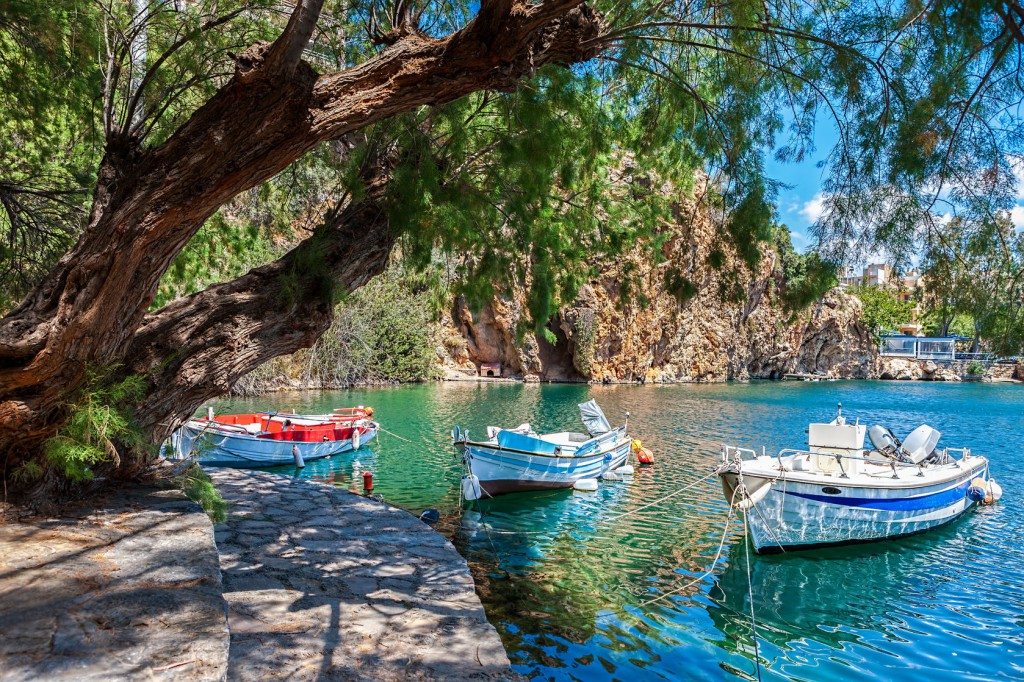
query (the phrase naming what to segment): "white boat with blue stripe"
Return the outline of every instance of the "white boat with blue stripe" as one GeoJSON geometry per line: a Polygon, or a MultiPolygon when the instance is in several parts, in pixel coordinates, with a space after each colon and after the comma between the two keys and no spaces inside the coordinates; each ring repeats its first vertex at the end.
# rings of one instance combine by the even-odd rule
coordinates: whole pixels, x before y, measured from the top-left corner
{"type": "Polygon", "coordinates": [[[808,431],[808,450],[783,449],[776,455],[725,445],[719,471],[726,500],[745,513],[750,539],[758,553],[841,545],[897,538],[929,530],[958,518],[977,504],[993,502],[1002,494],[998,485],[989,476],[987,458],[972,454],[968,448],[936,448],[941,433],[926,425],[916,428],[902,443],[885,427],[873,426],[870,430],[871,447],[863,447],[868,428],[858,423],[848,424],[841,414],[829,424],[811,424],[808,431]]]}
{"type": "Polygon", "coordinates": [[[469,500],[515,492],[573,487],[580,480],[597,478],[624,465],[630,453],[631,442],[626,425],[613,429],[594,400],[579,405],[589,433],[565,432],[536,434],[527,423],[511,429],[488,427],[488,439],[479,441],[471,440],[467,431],[455,426],[452,433],[453,443],[462,451],[467,473],[463,480],[464,497],[469,500]]]}

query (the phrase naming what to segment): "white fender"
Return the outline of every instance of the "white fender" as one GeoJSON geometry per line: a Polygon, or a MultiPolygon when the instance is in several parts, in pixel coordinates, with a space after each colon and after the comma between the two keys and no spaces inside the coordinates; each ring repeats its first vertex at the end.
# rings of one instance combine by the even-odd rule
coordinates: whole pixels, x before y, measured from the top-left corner
{"type": "Polygon", "coordinates": [[[763,499],[768,493],[772,486],[771,481],[763,485],[752,493],[749,492],[745,485],[741,485],[740,494],[742,498],[735,506],[740,509],[747,510],[751,508],[763,499]]]}
{"type": "Polygon", "coordinates": [[[470,501],[481,499],[482,494],[482,490],[479,479],[477,476],[470,474],[463,476],[462,481],[461,480],[463,498],[470,501]]]}
{"type": "Polygon", "coordinates": [[[999,501],[1002,496],[1003,492],[1002,488],[994,479],[990,479],[988,483],[988,489],[993,501],[999,501]]]}
{"type": "Polygon", "coordinates": [[[580,479],[575,482],[573,488],[578,491],[593,492],[598,490],[598,480],[593,478],[587,478],[583,479],[580,479]]]}

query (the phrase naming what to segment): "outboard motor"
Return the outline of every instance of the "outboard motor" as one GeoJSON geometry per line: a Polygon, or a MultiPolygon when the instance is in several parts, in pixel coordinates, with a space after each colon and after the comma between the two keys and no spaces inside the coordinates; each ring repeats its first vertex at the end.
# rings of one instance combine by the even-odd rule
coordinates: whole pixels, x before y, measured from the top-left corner
{"type": "Polygon", "coordinates": [[[902,460],[901,444],[891,430],[886,427],[879,425],[875,425],[869,428],[868,434],[872,444],[876,450],[887,457],[896,460],[902,460]]]}
{"type": "Polygon", "coordinates": [[[921,425],[909,434],[902,444],[902,448],[910,462],[917,464],[921,463],[934,451],[942,433],[927,425],[921,425]]]}

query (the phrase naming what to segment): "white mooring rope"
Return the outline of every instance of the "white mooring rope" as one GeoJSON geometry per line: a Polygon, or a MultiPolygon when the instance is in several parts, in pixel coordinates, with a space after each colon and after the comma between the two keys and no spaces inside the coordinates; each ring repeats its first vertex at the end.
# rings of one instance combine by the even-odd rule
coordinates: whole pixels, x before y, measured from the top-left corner
{"type": "Polygon", "coordinates": [[[752,570],[750,556],[750,547],[751,541],[749,535],[749,525],[746,511],[744,513],[744,526],[745,532],[744,543],[746,550],[746,567],[748,587],[748,597],[750,605],[751,626],[754,648],[754,652],[757,681],[761,682],[761,669],[757,636],[755,610],[754,606],[752,582],[752,570]]]}
{"type": "Polygon", "coordinates": [[[680,489],[652,501],[635,509],[624,512],[621,514],[607,518],[604,522],[613,522],[634,514],[651,507],[693,488],[699,484],[712,478],[718,474],[715,471],[710,474],[700,479],[694,481],[680,489]]]}

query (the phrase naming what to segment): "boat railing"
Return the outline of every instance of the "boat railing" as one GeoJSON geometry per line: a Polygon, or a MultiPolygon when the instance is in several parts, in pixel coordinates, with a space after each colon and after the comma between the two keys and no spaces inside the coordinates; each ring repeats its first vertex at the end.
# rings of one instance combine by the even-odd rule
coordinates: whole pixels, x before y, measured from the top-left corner
{"type": "Polygon", "coordinates": [[[575,454],[581,452],[588,453],[592,450],[599,449],[604,446],[607,442],[616,440],[625,433],[625,426],[620,426],[592,438],[577,445],[574,450],[575,454]]]}
{"type": "Polygon", "coordinates": [[[877,451],[869,449],[863,449],[861,455],[848,455],[831,452],[815,452],[801,449],[788,448],[779,451],[777,457],[780,458],[794,455],[799,456],[810,456],[829,457],[837,459],[842,459],[864,461],[871,461],[882,465],[909,468],[916,468],[921,465],[910,462],[905,462],[889,458],[883,460],[877,459],[873,460],[869,459],[867,455],[877,451]]]}
{"type": "Polygon", "coordinates": [[[754,459],[760,455],[753,449],[727,445],[723,445],[722,454],[723,461],[732,461],[738,459],[754,459]],[[749,457],[745,457],[744,455],[749,455],[749,457]]]}
{"type": "MultiPolygon", "coordinates": [[[[869,459],[868,455],[876,450],[866,449],[862,450],[860,455],[848,455],[831,452],[813,452],[809,450],[793,448],[784,448],[774,455],[769,455],[764,448],[759,452],[752,449],[735,446],[724,445],[722,452],[723,461],[751,460],[761,456],[771,456],[779,461],[781,467],[783,458],[793,456],[809,456],[830,457],[842,460],[842,459],[874,462],[880,465],[903,468],[921,468],[924,462],[920,463],[905,462],[889,458],[883,459],[869,459]]],[[[947,447],[942,450],[943,454],[952,456],[952,453],[960,453],[962,459],[970,454],[970,448],[957,448],[947,447]]],[[[954,463],[960,460],[954,459],[954,463]]]]}

